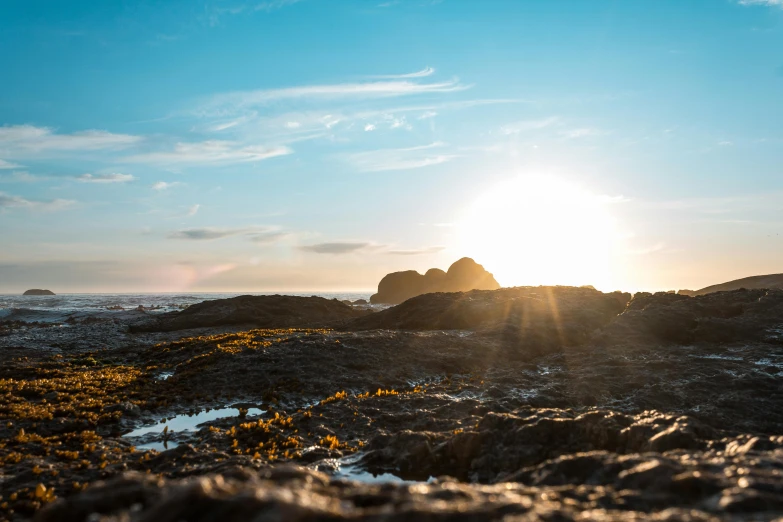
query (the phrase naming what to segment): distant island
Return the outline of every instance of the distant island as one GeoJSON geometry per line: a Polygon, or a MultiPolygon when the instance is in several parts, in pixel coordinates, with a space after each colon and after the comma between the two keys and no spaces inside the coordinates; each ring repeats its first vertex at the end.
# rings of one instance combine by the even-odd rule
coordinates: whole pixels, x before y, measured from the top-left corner
{"type": "Polygon", "coordinates": [[[465,257],[452,264],[446,273],[442,269],[432,268],[423,275],[413,270],[390,273],[385,276],[378,285],[378,292],[371,296],[370,302],[374,304],[399,304],[413,297],[427,293],[440,292],[459,292],[473,290],[493,290],[501,288],[493,275],[485,270],[483,266],[477,263],[473,259],[465,257]]]}
{"type": "Polygon", "coordinates": [[[25,291],[23,295],[28,296],[52,296],[56,295],[55,293],[47,289],[30,289],[26,291],[25,291]]]}
{"type": "Polygon", "coordinates": [[[688,290],[680,290],[678,293],[691,296],[697,296],[717,292],[744,289],[752,290],[757,289],[783,289],[783,274],[770,274],[764,275],[752,276],[709,286],[696,291],[688,290]]]}

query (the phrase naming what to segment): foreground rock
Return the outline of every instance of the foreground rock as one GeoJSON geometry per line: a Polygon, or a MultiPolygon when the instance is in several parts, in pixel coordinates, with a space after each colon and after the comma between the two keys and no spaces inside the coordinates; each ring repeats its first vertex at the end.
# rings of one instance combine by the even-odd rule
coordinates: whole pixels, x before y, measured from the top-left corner
{"type": "Polygon", "coordinates": [[[366,315],[368,311],[354,308],[336,300],[329,300],[321,297],[271,296],[248,296],[207,301],[193,305],[182,311],[169,314],[145,324],[131,326],[131,331],[137,332],[172,331],[188,329],[234,325],[246,325],[250,327],[275,328],[306,327],[320,327],[366,315]]]}
{"type": "Polygon", "coordinates": [[[34,296],[52,296],[56,295],[51,291],[47,289],[29,289],[23,293],[23,295],[34,296]]]}
{"type": "Polygon", "coordinates": [[[451,265],[447,272],[434,268],[429,270],[423,275],[413,270],[393,273],[386,275],[378,285],[378,292],[371,297],[370,302],[374,304],[398,304],[412,297],[427,293],[438,292],[459,292],[473,290],[494,290],[501,287],[491,274],[470,258],[463,258],[451,265]]]}
{"type": "Polygon", "coordinates": [[[603,521],[646,520],[771,520],[783,512],[780,476],[773,471],[778,453],[757,451],[750,442],[714,457],[684,458],[680,455],[641,454],[620,456],[597,451],[559,457],[537,467],[523,468],[510,481],[491,485],[464,484],[445,477],[430,484],[366,484],[330,479],[327,475],[298,467],[279,466],[257,471],[251,468],[232,468],[220,474],[176,480],[168,480],[141,473],[129,473],[50,506],[36,517],[37,522],[184,521],[192,522],[265,520],[306,521],[324,520],[405,521],[451,520],[456,521],[494,520],[510,522],[597,520],[603,521]]]}
{"type": "Polygon", "coordinates": [[[686,290],[679,290],[681,294],[692,296],[704,295],[710,293],[743,289],[783,289],[783,274],[771,274],[765,275],[753,276],[709,286],[696,291],[686,290]]]}

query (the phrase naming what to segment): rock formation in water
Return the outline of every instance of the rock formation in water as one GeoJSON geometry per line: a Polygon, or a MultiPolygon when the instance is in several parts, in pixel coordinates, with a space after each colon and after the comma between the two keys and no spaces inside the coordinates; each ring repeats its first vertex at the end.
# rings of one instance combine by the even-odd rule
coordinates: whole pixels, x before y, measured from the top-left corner
{"type": "Polygon", "coordinates": [[[30,289],[26,291],[25,291],[23,295],[28,296],[50,296],[57,295],[51,291],[47,289],[30,289]]]}
{"type": "Polygon", "coordinates": [[[783,274],[771,274],[767,275],[752,276],[706,287],[696,291],[688,290],[680,290],[679,293],[684,295],[695,296],[704,295],[710,293],[743,289],[753,290],[758,289],[783,289],[783,274]]]}
{"type": "Polygon", "coordinates": [[[434,268],[429,270],[423,275],[414,270],[390,273],[381,280],[378,286],[378,292],[371,297],[370,302],[374,304],[398,304],[408,299],[422,294],[438,292],[462,292],[472,290],[494,290],[500,288],[493,275],[485,270],[482,265],[478,264],[472,259],[466,257],[457,261],[449,267],[447,272],[434,268]]]}
{"type": "Polygon", "coordinates": [[[193,305],[182,311],[164,315],[149,323],[131,326],[131,331],[140,332],[157,332],[172,331],[196,328],[236,325],[244,325],[261,328],[318,327],[345,320],[357,318],[369,312],[365,310],[356,309],[339,301],[316,297],[304,297],[275,295],[271,296],[245,296],[207,301],[193,305]]]}

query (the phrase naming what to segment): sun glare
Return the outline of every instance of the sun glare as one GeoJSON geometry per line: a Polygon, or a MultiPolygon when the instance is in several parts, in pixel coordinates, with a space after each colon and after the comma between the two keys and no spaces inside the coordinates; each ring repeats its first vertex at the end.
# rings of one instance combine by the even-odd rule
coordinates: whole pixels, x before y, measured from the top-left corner
{"type": "Polygon", "coordinates": [[[551,284],[570,285],[590,285],[606,290],[612,283],[610,265],[616,237],[615,223],[607,208],[607,198],[593,194],[578,186],[557,178],[537,176],[518,176],[499,183],[482,194],[467,211],[461,225],[461,250],[484,265],[503,286],[551,284]]]}

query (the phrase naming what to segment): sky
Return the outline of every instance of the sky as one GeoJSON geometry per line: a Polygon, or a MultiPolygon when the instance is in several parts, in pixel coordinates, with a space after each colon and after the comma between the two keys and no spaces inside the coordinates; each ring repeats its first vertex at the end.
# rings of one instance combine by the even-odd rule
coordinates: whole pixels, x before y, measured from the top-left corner
{"type": "Polygon", "coordinates": [[[484,265],[502,285],[591,284],[603,290],[695,289],[736,278],[783,271],[783,0],[387,0],[35,1],[4,0],[0,8],[0,292],[15,293],[41,286],[57,292],[316,291],[370,291],[387,272],[447,266],[465,255],[484,265]]]}

